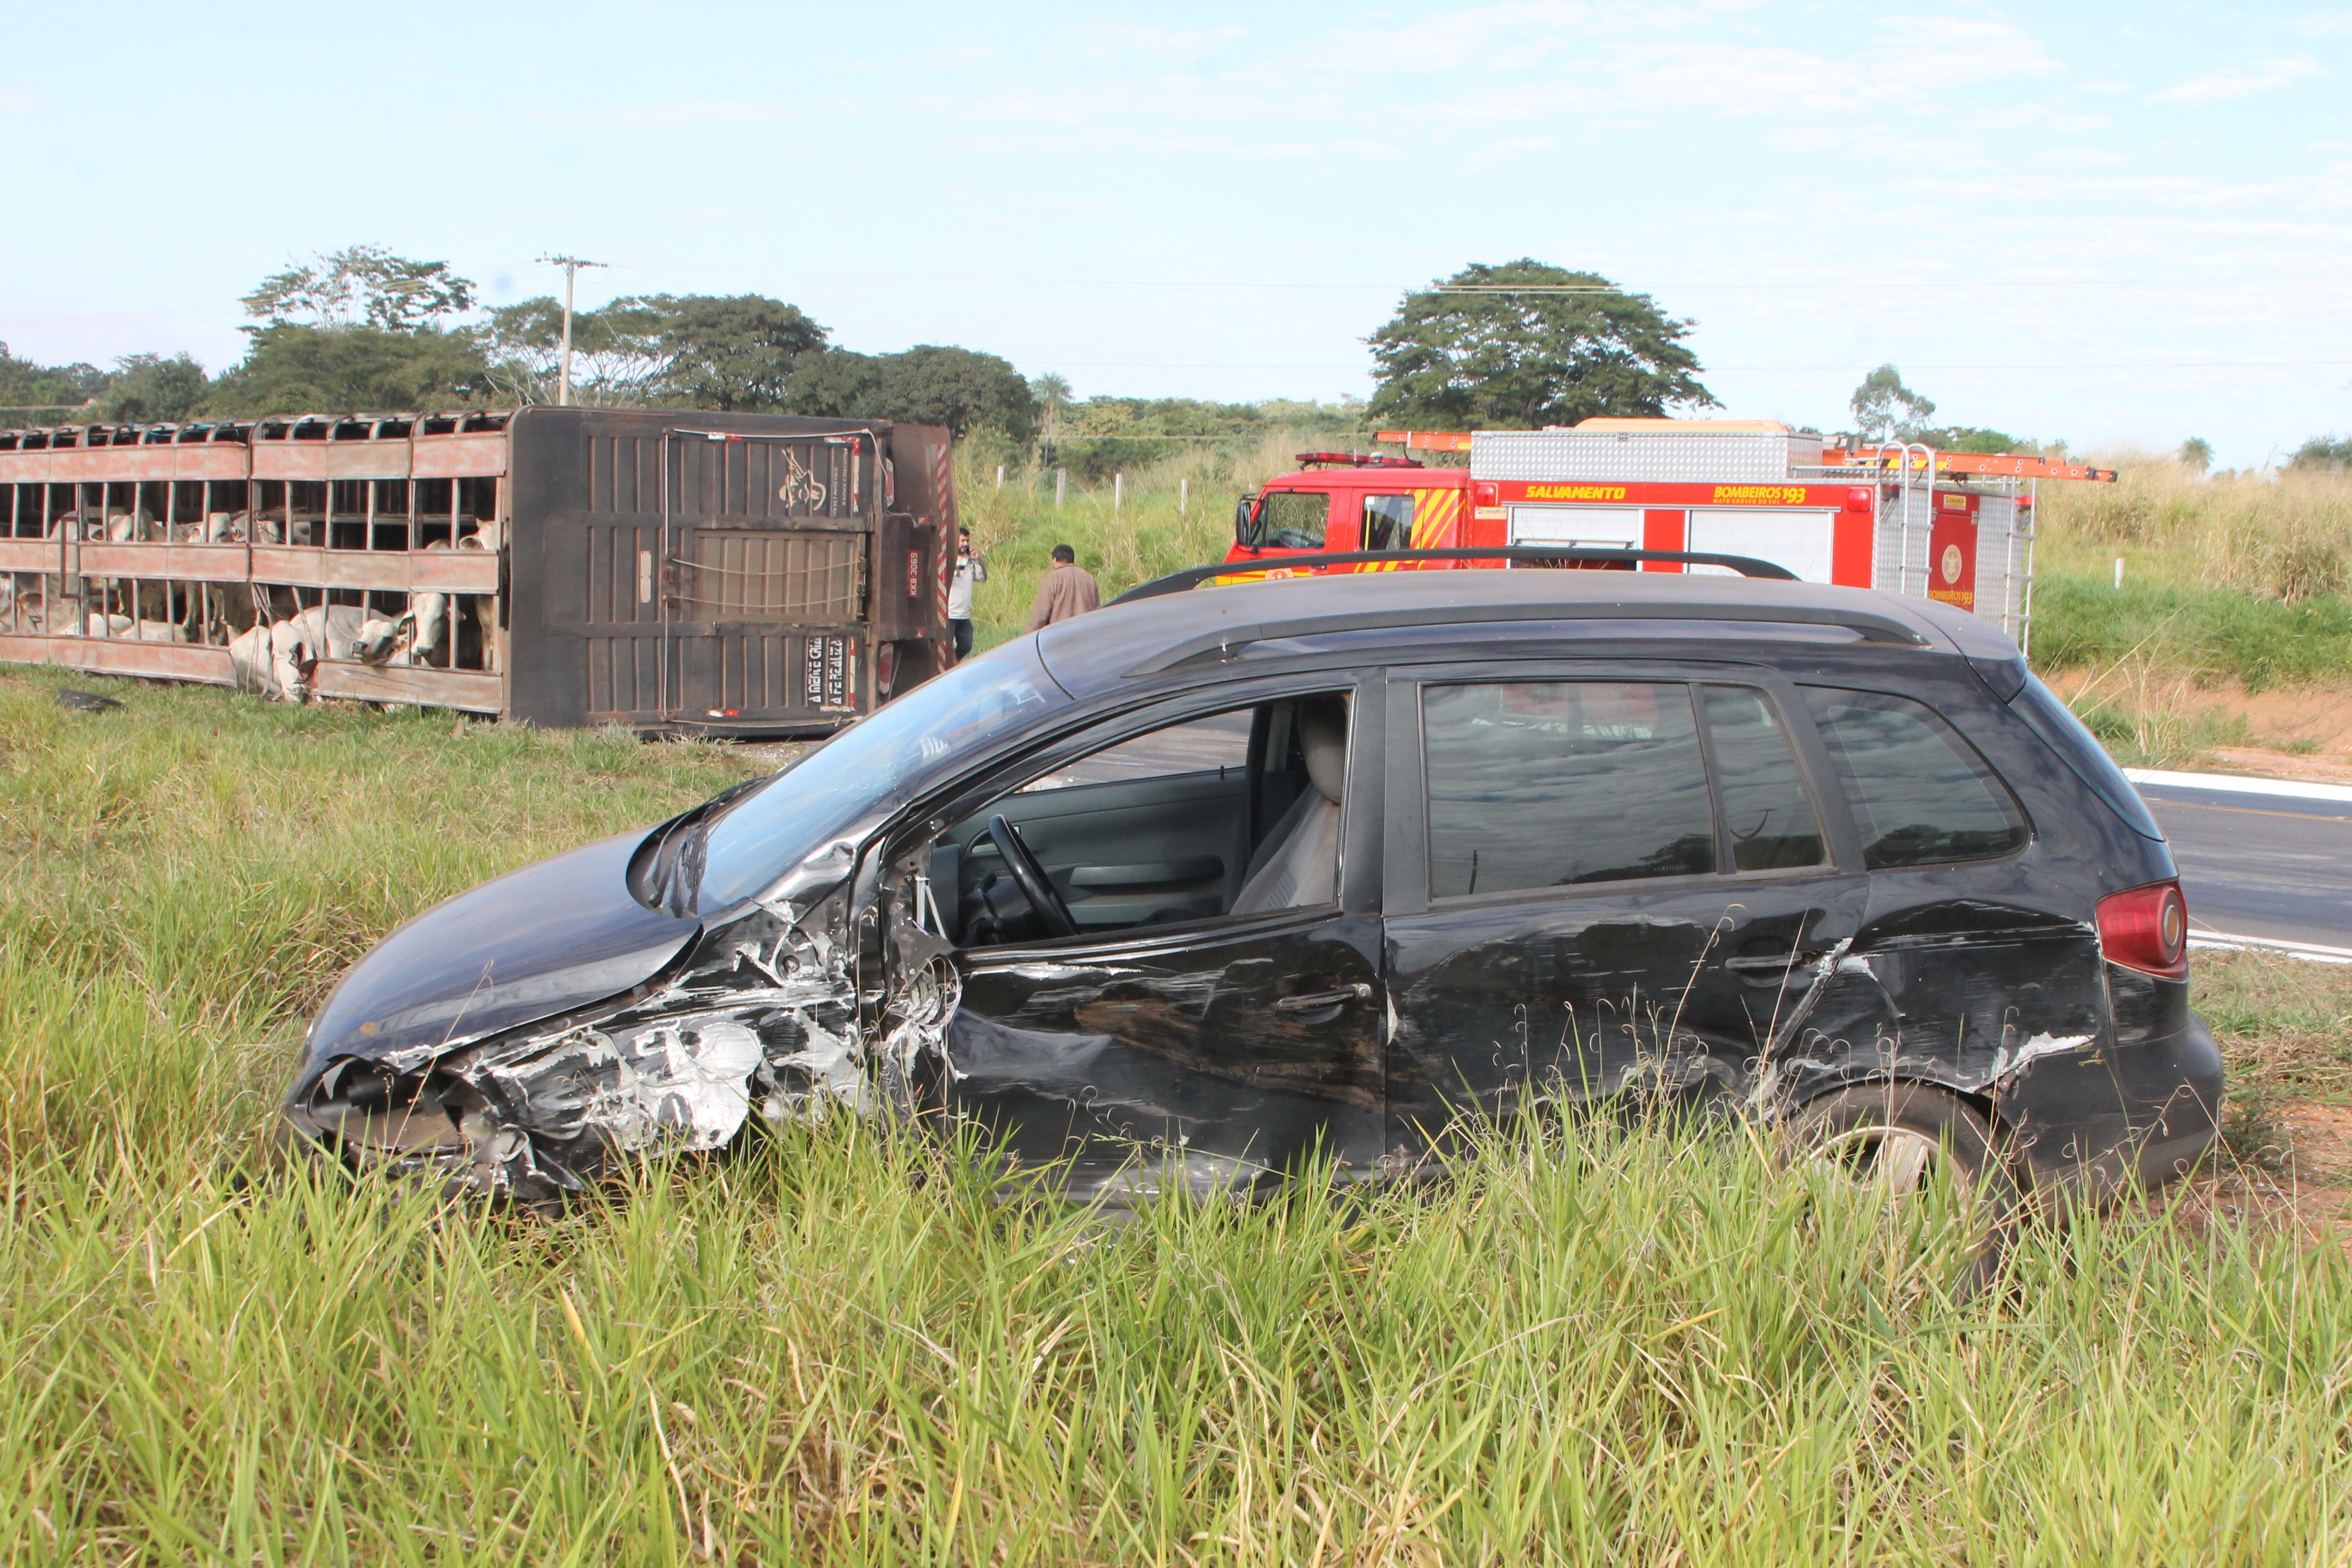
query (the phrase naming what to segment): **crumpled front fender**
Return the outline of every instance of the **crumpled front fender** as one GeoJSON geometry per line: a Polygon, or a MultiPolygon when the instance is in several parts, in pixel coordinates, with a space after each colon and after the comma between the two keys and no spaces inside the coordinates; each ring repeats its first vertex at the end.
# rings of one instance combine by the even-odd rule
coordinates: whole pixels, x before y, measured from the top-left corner
{"type": "Polygon", "coordinates": [[[356,1166],[441,1176],[453,1190],[484,1193],[544,1207],[593,1184],[627,1159],[715,1150],[731,1142],[754,1112],[777,1121],[875,1108],[846,938],[845,890],[807,905],[757,905],[705,932],[677,963],[617,998],[441,1052],[333,1056],[305,1075],[285,1111],[295,1131],[356,1166]]]}

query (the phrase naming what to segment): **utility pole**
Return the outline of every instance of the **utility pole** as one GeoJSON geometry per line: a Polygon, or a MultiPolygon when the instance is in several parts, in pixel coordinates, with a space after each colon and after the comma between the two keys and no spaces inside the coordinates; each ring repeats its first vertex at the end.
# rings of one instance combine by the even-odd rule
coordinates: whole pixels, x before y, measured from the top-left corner
{"type": "Polygon", "coordinates": [[[566,273],[566,280],[560,356],[558,405],[568,405],[570,401],[570,371],[572,356],[574,287],[577,270],[583,267],[602,268],[607,265],[568,256],[543,255],[537,259],[541,263],[564,267],[566,273]]]}

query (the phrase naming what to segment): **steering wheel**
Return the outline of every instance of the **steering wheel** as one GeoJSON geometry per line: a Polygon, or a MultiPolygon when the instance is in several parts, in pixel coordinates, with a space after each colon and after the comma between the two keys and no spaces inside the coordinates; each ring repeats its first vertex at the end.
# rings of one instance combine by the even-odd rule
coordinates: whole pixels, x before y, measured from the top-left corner
{"type": "Polygon", "coordinates": [[[1067,937],[1078,934],[1078,928],[1065,901],[1013,825],[1002,814],[990,817],[985,832],[1006,863],[1014,882],[1050,937],[1067,937]]]}

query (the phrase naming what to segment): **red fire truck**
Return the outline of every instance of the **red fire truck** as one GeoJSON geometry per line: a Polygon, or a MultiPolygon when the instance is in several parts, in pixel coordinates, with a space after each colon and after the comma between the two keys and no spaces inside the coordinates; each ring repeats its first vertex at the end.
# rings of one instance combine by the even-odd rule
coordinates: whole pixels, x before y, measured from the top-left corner
{"type": "MultiPolygon", "coordinates": [[[[1238,503],[1230,563],[1271,563],[1290,555],[1508,546],[1738,554],[1779,563],[1802,580],[1876,588],[1948,602],[1995,621],[2022,646],[2030,634],[2034,495],[2042,478],[2113,481],[2114,473],[2033,457],[1943,453],[1917,444],[1847,449],[1769,421],[1613,418],[1532,431],[1378,432],[1375,441],[1412,450],[1467,454],[1467,467],[1431,466],[1411,456],[1301,453],[1302,470],[1278,476],[1238,503]]],[[[1507,565],[1497,562],[1376,562],[1302,571],[1507,565]]],[[[1642,570],[1705,573],[1725,568],[1650,560],[1642,570]]]]}

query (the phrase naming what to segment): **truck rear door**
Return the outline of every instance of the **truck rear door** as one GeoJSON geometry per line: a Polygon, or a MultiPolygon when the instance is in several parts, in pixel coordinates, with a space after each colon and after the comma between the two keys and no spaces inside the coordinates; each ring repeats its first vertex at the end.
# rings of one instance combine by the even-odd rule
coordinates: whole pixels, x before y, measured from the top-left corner
{"type": "Polygon", "coordinates": [[[729,726],[838,722],[864,710],[866,558],[878,505],[879,457],[876,437],[867,432],[761,437],[677,430],[665,441],[661,616],[666,668],[661,687],[664,719],[729,726]]]}

